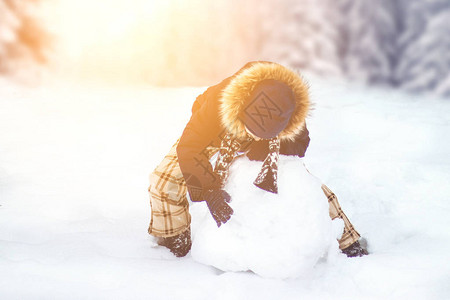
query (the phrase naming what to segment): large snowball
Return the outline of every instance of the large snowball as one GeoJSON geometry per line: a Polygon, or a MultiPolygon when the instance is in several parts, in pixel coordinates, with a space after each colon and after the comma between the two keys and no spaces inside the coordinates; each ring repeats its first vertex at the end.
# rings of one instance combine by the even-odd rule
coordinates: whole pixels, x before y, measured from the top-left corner
{"type": "Polygon", "coordinates": [[[328,211],[328,202],[321,188],[321,182],[307,171],[299,157],[280,156],[279,165],[278,182],[279,194],[273,194],[254,187],[253,182],[262,166],[262,162],[253,162],[244,157],[238,158],[231,167],[228,182],[225,188],[232,197],[231,206],[235,212],[230,221],[218,228],[204,203],[197,203],[191,206],[193,239],[192,256],[196,261],[213,266],[224,271],[245,271],[250,270],[264,277],[275,278],[290,278],[301,277],[308,274],[320,260],[335,257],[339,250],[336,239],[342,234],[343,224],[341,220],[331,221],[328,211]]]}

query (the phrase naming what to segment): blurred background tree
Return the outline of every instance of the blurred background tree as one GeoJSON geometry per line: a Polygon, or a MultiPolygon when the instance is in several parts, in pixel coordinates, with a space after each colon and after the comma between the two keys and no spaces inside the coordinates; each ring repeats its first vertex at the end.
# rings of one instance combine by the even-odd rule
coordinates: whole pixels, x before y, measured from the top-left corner
{"type": "Polygon", "coordinates": [[[403,15],[401,19],[401,32],[397,41],[398,49],[397,53],[398,59],[397,67],[393,73],[394,83],[399,86],[413,92],[432,91],[440,95],[446,96],[450,96],[450,1],[446,0],[432,0],[426,1],[416,0],[412,1],[408,0],[400,0],[400,4],[403,15]]]}
{"type": "Polygon", "coordinates": [[[45,63],[46,59],[45,51],[49,41],[48,36],[39,24],[39,21],[36,17],[36,8],[37,0],[0,0],[0,73],[17,73],[23,68],[30,67],[30,62],[45,63]]]}
{"type": "Polygon", "coordinates": [[[50,60],[57,69],[75,78],[93,79],[113,83],[139,83],[169,86],[190,85],[211,85],[230,75],[250,60],[263,60],[276,61],[304,72],[330,77],[340,77],[386,87],[401,88],[415,93],[426,91],[450,98],[450,0],[376,0],[372,1],[350,0],[214,0],[95,0],[46,0],[41,3],[48,8],[45,18],[34,13],[38,0],[0,0],[0,73],[19,69],[18,62],[24,60],[45,61],[49,41],[38,20],[46,20],[46,29],[55,36],[56,44],[50,60]]]}

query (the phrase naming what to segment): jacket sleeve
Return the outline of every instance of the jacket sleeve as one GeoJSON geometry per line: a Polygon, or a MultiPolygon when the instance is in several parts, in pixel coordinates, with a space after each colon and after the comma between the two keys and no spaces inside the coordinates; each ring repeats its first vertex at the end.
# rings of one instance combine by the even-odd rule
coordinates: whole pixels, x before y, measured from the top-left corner
{"type": "Polygon", "coordinates": [[[206,150],[208,146],[220,147],[216,145],[218,138],[221,133],[221,126],[218,115],[218,100],[214,97],[208,97],[208,94],[213,92],[209,89],[197,98],[196,103],[202,104],[192,110],[195,111],[184,130],[177,147],[177,151],[178,161],[192,201],[202,201],[201,196],[203,189],[207,189],[219,183],[214,173],[206,150]]]}
{"type": "MultiPolygon", "coordinates": [[[[310,140],[309,136],[309,132],[305,124],[303,131],[298,135],[296,137],[294,141],[282,141],[280,144],[280,154],[285,155],[296,155],[303,158],[308,147],[310,140]]],[[[268,140],[253,141],[247,154],[247,157],[251,160],[264,161],[268,154],[268,140]]]]}

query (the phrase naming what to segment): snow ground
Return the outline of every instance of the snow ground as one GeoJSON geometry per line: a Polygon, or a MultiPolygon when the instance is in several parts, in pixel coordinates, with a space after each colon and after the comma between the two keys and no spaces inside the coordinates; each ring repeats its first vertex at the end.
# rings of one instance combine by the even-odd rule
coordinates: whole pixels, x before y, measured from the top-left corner
{"type": "Polygon", "coordinates": [[[191,255],[181,259],[173,257],[167,250],[156,246],[146,232],[150,213],[147,193],[148,175],[179,136],[187,121],[193,99],[204,89],[194,88],[128,88],[68,83],[48,84],[35,88],[20,87],[5,81],[0,82],[0,299],[395,299],[450,299],[450,222],[449,215],[450,175],[450,101],[376,90],[311,79],[312,99],[317,105],[308,122],[311,135],[311,143],[304,160],[310,171],[322,179],[338,196],[345,211],[362,235],[368,240],[371,256],[349,259],[342,254],[330,263],[318,264],[307,277],[287,280],[263,278],[251,272],[225,272],[194,261],[191,255]]]}

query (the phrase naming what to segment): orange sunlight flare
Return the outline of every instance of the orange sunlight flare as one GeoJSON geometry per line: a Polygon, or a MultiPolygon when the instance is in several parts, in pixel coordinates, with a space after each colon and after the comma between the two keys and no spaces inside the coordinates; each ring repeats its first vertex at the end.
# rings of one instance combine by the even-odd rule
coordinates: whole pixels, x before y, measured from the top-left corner
{"type": "Polygon", "coordinates": [[[50,30],[56,35],[57,49],[55,53],[56,67],[62,74],[66,74],[76,79],[92,79],[115,83],[138,83],[162,85],[187,85],[210,84],[235,70],[250,58],[245,55],[255,53],[259,46],[260,34],[252,30],[260,21],[254,7],[243,3],[236,9],[237,0],[167,0],[163,1],[137,0],[98,0],[94,1],[80,0],[47,0],[46,4],[49,8],[47,19],[52,20],[50,30]],[[246,20],[240,23],[236,20],[246,20]]]}

